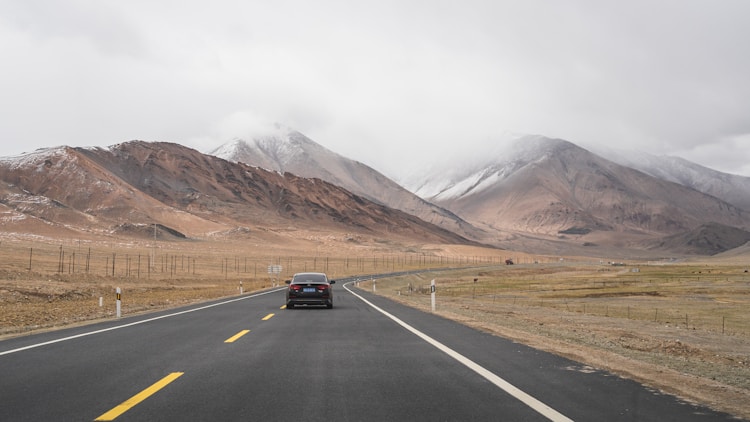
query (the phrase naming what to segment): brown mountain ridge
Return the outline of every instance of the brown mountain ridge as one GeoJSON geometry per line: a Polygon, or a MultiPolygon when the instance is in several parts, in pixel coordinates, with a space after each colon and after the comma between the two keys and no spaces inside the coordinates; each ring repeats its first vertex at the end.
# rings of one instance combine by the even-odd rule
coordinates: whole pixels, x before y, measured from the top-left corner
{"type": "Polygon", "coordinates": [[[289,173],[281,174],[211,156],[175,143],[132,141],[106,148],[80,148],[64,147],[38,151],[19,160],[0,160],[0,205],[5,209],[2,223],[6,231],[14,229],[31,232],[106,235],[116,232],[144,235],[151,232],[135,227],[153,225],[174,238],[211,236],[242,233],[241,229],[272,228],[300,226],[373,235],[407,238],[413,241],[466,244],[473,243],[462,237],[405,213],[375,203],[319,179],[305,179],[289,173]]]}
{"type": "Polygon", "coordinates": [[[728,237],[737,238],[750,226],[750,212],[692,188],[650,176],[640,171],[614,163],[566,141],[544,138],[524,139],[526,144],[518,147],[533,151],[533,155],[512,160],[512,165],[485,168],[480,176],[472,175],[466,180],[477,180],[473,185],[457,183],[453,186],[468,186],[429,199],[473,223],[520,236],[563,240],[572,245],[584,245],[643,249],[646,242],[652,248],[668,251],[712,254],[721,251],[690,238],[708,230],[717,239],[728,238],[713,245],[735,245],[728,237]],[[694,247],[687,248],[677,244],[674,237],[680,235],[683,243],[691,243],[694,247]]]}
{"type": "MultiPolygon", "coordinates": [[[[540,145],[527,144],[528,157],[514,159],[511,166],[489,166],[474,184],[464,184],[460,194],[445,195],[431,200],[458,217],[449,226],[460,220],[480,229],[458,232],[367,198],[325,180],[265,169],[209,155],[175,143],[132,141],[105,148],[60,147],[41,150],[18,157],[0,158],[0,225],[5,233],[70,238],[85,236],[152,237],[178,241],[210,237],[247,238],[252,233],[287,233],[283,239],[306,237],[303,232],[358,234],[374,239],[398,239],[406,243],[479,244],[526,252],[602,256],[616,254],[686,254],[713,255],[741,245],[750,225],[750,213],[717,198],[679,184],[662,180],[607,160],[565,141],[539,139],[540,145]]],[[[367,172],[357,172],[356,177],[365,179],[367,172]]],[[[362,181],[362,186],[378,182],[362,181]]]]}

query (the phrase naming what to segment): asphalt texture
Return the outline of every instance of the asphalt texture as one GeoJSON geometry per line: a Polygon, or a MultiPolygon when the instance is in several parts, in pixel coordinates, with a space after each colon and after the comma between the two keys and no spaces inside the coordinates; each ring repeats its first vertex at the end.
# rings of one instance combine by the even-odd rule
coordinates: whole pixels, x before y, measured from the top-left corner
{"type": "Polygon", "coordinates": [[[727,421],[736,419],[646,388],[635,382],[474,329],[358,290],[339,280],[335,286],[334,309],[306,308],[284,309],[284,290],[276,290],[137,317],[128,317],[92,325],[10,339],[0,342],[0,420],[6,421],[223,421],[535,421],[558,420],[595,421],[727,421]]]}

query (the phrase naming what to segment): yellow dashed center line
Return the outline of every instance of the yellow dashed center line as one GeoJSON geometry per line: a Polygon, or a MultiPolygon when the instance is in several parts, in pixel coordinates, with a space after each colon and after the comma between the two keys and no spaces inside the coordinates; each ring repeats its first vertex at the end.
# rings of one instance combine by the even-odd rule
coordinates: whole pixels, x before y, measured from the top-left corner
{"type": "Polygon", "coordinates": [[[152,385],[114,408],[95,419],[95,421],[111,421],[157,392],[184,374],[183,372],[175,372],[166,376],[152,385]]]}
{"type": "MultiPolygon", "coordinates": [[[[184,374],[183,372],[175,372],[166,376],[149,387],[137,394],[95,419],[95,421],[112,421],[133,407],[140,403],[166,386],[184,374]]],[[[243,330],[223,342],[228,343],[232,343],[251,331],[249,330],[243,330]]],[[[262,318],[263,321],[267,321],[276,315],[273,312],[262,318]]],[[[280,308],[283,309],[287,306],[285,305],[280,308]]]]}
{"type": "Polygon", "coordinates": [[[249,332],[251,331],[249,330],[243,330],[241,331],[235,335],[224,341],[226,343],[232,343],[249,332]]]}

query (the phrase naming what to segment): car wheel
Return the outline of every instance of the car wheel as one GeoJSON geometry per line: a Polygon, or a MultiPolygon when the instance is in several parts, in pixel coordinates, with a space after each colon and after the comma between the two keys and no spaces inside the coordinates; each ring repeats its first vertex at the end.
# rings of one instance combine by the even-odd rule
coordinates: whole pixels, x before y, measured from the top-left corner
{"type": "Polygon", "coordinates": [[[287,304],[286,309],[293,309],[295,305],[293,304],[287,304]]]}
{"type": "Polygon", "coordinates": [[[331,309],[333,308],[333,304],[331,303],[329,303],[326,305],[327,309],[331,309]]]}

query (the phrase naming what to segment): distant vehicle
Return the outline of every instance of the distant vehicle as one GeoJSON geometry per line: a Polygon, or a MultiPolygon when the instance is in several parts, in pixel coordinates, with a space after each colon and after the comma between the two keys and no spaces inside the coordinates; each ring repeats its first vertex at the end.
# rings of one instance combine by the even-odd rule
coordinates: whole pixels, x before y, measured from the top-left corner
{"type": "Polygon", "coordinates": [[[292,309],[297,305],[310,305],[325,306],[329,309],[333,308],[333,294],[332,285],[336,280],[329,280],[326,274],[314,272],[296,273],[291,280],[286,280],[286,284],[289,284],[286,294],[286,309],[292,309]]]}
{"type": "Polygon", "coordinates": [[[506,265],[514,265],[514,263],[512,259],[506,259],[505,262],[506,265]]]}

